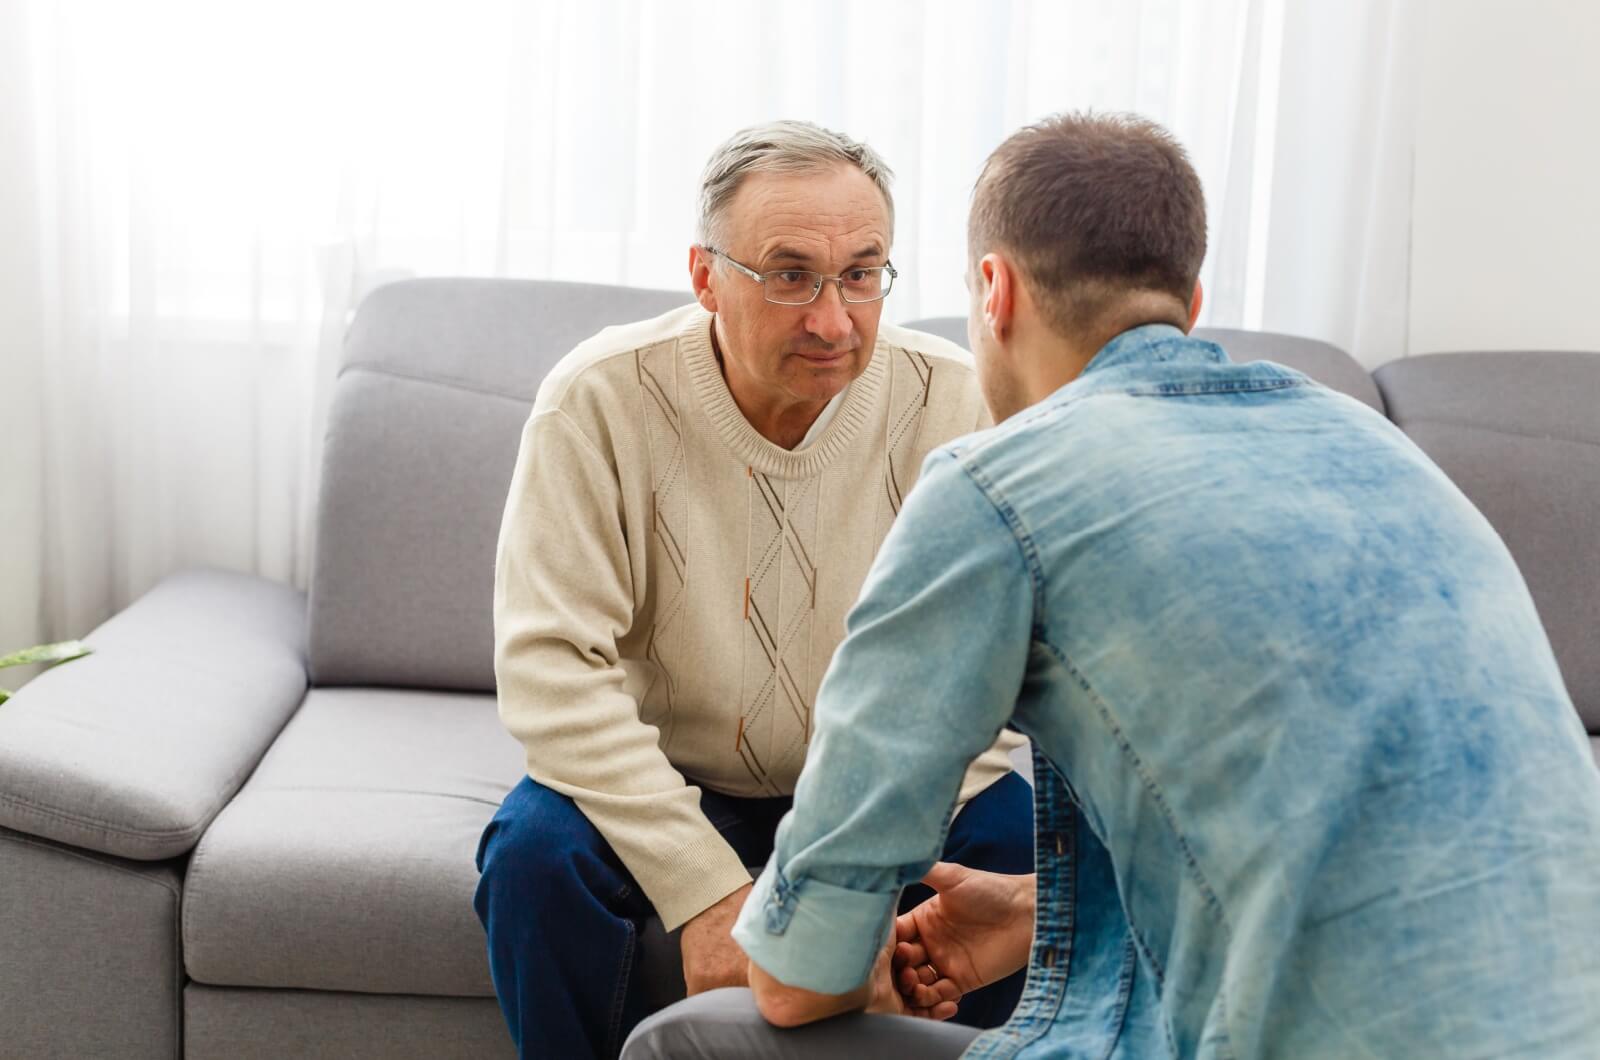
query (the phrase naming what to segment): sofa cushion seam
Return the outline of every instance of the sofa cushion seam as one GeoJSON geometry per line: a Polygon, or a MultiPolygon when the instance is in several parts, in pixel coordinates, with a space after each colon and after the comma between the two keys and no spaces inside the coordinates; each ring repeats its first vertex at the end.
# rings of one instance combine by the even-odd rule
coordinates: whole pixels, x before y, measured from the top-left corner
{"type": "Polygon", "coordinates": [[[501,392],[461,380],[412,373],[373,363],[356,361],[348,363],[338,372],[341,377],[347,372],[360,371],[413,382],[493,397],[531,407],[534,399],[501,392]]]}
{"type": "Polygon", "coordinates": [[[1553,441],[1589,447],[1600,447],[1600,441],[1596,441],[1551,434],[1536,434],[1523,431],[1511,430],[1483,424],[1475,424],[1462,420],[1440,417],[1422,415],[1391,419],[1396,425],[1409,432],[1409,427],[1414,424],[1424,424],[1453,427],[1478,432],[1538,441],[1553,441]]]}
{"type": "Polygon", "coordinates": [[[164,830],[125,828],[95,817],[53,808],[10,794],[0,794],[0,803],[16,807],[22,811],[86,827],[92,826],[118,835],[139,838],[160,840],[181,839],[197,840],[204,829],[204,824],[182,826],[164,830]]]}
{"type": "Polygon", "coordinates": [[[113,871],[151,884],[167,891],[180,904],[180,919],[182,915],[182,887],[92,856],[96,852],[78,849],[41,841],[25,834],[10,834],[0,833],[0,841],[7,841],[59,854],[81,861],[109,869],[113,871]]]}

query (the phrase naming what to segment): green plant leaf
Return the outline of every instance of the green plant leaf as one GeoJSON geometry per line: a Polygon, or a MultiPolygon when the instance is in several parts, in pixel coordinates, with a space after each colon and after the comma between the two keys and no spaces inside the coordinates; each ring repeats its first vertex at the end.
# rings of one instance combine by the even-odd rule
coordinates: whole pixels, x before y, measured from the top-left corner
{"type": "Polygon", "coordinates": [[[11,694],[7,689],[0,688],[0,704],[4,704],[11,696],[11,694]]]}
{"type": "Polygon", "coordinates": [[[81,657],[90,653],[93,649],[81,641],[73,640],[32,647],[0,658],[0,668],[39,663],[57,664],[81,657]]]}

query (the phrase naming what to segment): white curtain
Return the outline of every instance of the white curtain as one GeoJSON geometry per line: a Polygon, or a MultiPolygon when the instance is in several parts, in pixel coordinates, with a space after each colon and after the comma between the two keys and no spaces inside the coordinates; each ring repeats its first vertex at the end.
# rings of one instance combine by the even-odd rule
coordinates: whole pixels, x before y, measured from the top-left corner
{"type": "Polygon", "coordinates": [[[495,275],[683,288],[698,169],[715,145],[738,127],[780,116],[808,118],[872,142],[898,172],[895,261],[904,275],[885,311],[894,320],[963,312],[964,225],[968,192],[983,157],[1016,126],[1062,109],[1136,110],[1165,124],[1187,145],[1208,191],[1212,229],[1204,322],[1321,334],[1374,363],[1399,350],[1367,338],[1383,276],[1406,265],[1381,238],[1410,208],[1392,177],[1410,158],[1404,0],[1302,5],[1295,0],[1052,0],[843,3],[441,0],[425,3],[0,0],[0,232],[1,323],[0,468],[0,645],[82,634],[178,567],[209,563],[305,586],[323,409],[349,313],[371,287],[405,275],[495,275]]]}

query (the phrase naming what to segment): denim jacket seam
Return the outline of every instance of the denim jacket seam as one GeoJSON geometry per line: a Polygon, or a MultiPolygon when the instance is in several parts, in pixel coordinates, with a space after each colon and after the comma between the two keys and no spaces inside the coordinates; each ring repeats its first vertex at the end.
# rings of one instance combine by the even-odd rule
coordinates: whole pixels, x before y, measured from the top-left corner
{"type": "Polygon", "coordinates": [[[1127,759],[1159,810],[1181,851],[1187,866],[1202,894],[1230,935],[1231,929],[1227,915],[1219,899],[1200,868],[1198,860],[1173,815],[1164,794],[1130,743],[1104,700],[1085,676],[1070,660],[1062,648],[1046,638],[1041,638],[1042,645],[1055,656],[1094,703],[1102,719],[1109,728],[1119,748],[1127,759]]]}
{"type": "Polygon", "coordinates": [[[1124,960],[1124,968],[1119,976],[1117,1008],[1120,1018],[1116,1031],[1112,1036],[1102,1060],[1111,1060],[1121,1040],[1127,1021],[1133,986],[1137,974],[1138,944],[1133,936],[1130,923],[1130,938],[1124,960]]]}
{"type": "Polygon", "coordinates": [[[1140,928],[1131,915],[1126,915],[1129,923],[1130,935],[1133,944],[1149,963],[1158,990],[1164,990],[1166,973],[1163,965],[1156,957],[1153,951],[1141,934],[1140,928]]]}
{"type": "Polygon", "coordinates": [[[1044,627],[1044,577],[1036,546],[1020,515],[974,459],[961,460],[961,467],[987,502],[1000,514],[1018,549],[1028,574],[1033,593],[1031,622],[1033,639],[1038,639],[1044,627]]]}
{"type": "Polygon", "coordinates": [[[1221,1009],[1221,1017],[1222,1031],[1218,1041],[1219,1053],[1227,1060],[1235,1060],[1237,1054],[1232,1046],[1227,989],[1226,984],[1219,984],[1217,995],[1217,1001],[1221,1009]]]}
{"type": "Polygon", "coordinates": [[[1257,380],[1222,381],[1189,385],[1181,383],[1148,383],[1127,387],[1117,392],[1128,396],[1185,397],[1224,394],[1238,394],[1255,393],[1317,385],[1310,381],[1290,378],[1274,378],[1257,380]]]}

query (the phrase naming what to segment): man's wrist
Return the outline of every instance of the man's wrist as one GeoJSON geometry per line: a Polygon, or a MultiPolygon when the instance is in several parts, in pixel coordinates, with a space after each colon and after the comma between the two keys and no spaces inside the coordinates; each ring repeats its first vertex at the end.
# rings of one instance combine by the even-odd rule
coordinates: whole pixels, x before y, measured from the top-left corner
{"type": "Polygon", "coordinates": [[[1012,899],[1016,915],[1031,925],[1035,920],[1037,899],[1037,876],[1035,872],[1017,877],[1012,899]]]}
{"type": "Polygon", "coordinates": [[[752,883],[748,881],[736,886],[685,921],[685,928],[697,922],[704,922],[708,917],[713,920],[726,919],[730,931],[732,923],[737,917],[752,888],[752,883]]]}
{"type": "Polygon", "coordinates": [[[1036,921],[1037,901],[1037,876],[1035,872],[1017,877],[1012,896],[1013,906],[1013,922],[1017,929],[1015,937],[1019,943],[1018,951],[1013,955],[1017,971],[1027,966],[1031,952],[1036,921]]]}

